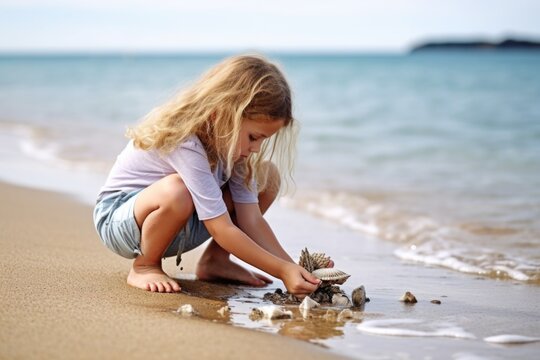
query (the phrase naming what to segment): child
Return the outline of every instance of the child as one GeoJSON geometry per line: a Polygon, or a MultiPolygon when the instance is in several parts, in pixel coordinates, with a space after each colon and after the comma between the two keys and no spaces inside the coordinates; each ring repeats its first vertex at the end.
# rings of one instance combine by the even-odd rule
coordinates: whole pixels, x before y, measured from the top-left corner
{"type": "Polygon", "coordinates": [[[280,245],[263,215],[278,195],[281,175],[274,164],[263,160],[281,152],[282,159],[289,160],[293,157],[286,150],[293,148],[293,122],[290,89],[280,70],[261,56],[239,56],[226,59],[201,77],[199,81],[168,102],[150,112],[142,123],[127,132],[131,140],[118,157],[98,197],[94,213],[96,228],[105,246],[125,258],[135,258],[127,280],[128,285],[156,292],[180,292],[180,285],[162,270],[161,258],[180,255],[213,238],[202,255],[196,269],[196,274],[200,280],[227,279],[261,287],[271,281],[268,277],[248,271],[228,258],[231,253],[246,262],[282,280],[289,291],[301,298],[316,290],[319,280],[293,261],[280,245]]]}

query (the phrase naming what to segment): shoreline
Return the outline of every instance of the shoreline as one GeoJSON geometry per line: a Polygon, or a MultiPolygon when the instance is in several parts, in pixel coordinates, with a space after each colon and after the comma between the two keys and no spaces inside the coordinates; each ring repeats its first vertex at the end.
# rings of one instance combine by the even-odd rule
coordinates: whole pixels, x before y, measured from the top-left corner
{"type": "MultiPolygon", "coordinates": [[[[76,358],[170,358],[181,356],[188,358],[232,357],[241,359],[309,356],[316,359],[341,357],[316,346],[292,339],[212,322],[198,318],[184,318],[174,312],[181,304],[189,303],[204,316],[215,313],[235,291],[230,286],[193,281],[182,281],[183,294],[158,294],[145,292],[128,286],[125,282],[130,262],[111,253],[99,242],[92,223],[91,208],[65,195],[0,183],[2,227],[0,262],[2,291],[0,296],[1,318],[0,340],[2,344],[0,358],[26,358],[30,357],[53,358],[71,357],[76,358]],[[209,294],[204,298],[184,293],[209,294]]],[[[195,263],[197,254],[190,254],[183,265],[187,271],[195,263]]]]}
{"type": "Polygon", "coordinates": [[[532,358],[540,349],[540,342],[517,345],[489,343],[488,338],[507,339],[518,336],[540,339],[540,287],[509,281],[500,281],[402,261],[393,256],[394,246],[378,239],[361,236],[337,224],[280,206],[272,207],[266,216],[288,252],[294,256],[306,246],[315,251],[323,249],[331,253],[339,268],[353,275],[342,288],[348,295],[355,286],[364,285],[370,301],[353,321],[322,321],[315,311],[315,319],[304,319],[295,315],[293,320],[270,322],[251,321],[247,315],[253,307],[267,304],[262,299],[263,294],[285,286],[277,278],[272,285],[261,289],[189,280],[203,246],[183,256],[183,271],[179,272],[172,257],[164,261],[164,270],[180,281],[182,294],[154,294],[130,287],[125,282],[131,262],[112,253],[101,244],[92,224],[91,208],[76,196],[0,183],[2,225],[1,282],[3,291],[0,302],[2,308],[0,338],[3,345],[0,357],[12,358],[27,357],[39,353],[41,357],[62,357],[67,353],[79,358],[157,357],[168,358],[182,354],[189,358],[200,357],[270,358],[308,356],[314,358],[393,358],[406,355],[413,358],[428,357],[455,359],[508,357],[522,359],[532,358]],[[179,306],[189,303],[200,313],[199,317],[187,318],[175,313],[179,306]],[[419,300],[412,306],[401,303],[398,298],[410,289],[419,300]],[[232,309],[224,319],[216,314],[224,304],[232,309]],[[443,300],[441,306],[430,303],[431,299],[443,300]]]}

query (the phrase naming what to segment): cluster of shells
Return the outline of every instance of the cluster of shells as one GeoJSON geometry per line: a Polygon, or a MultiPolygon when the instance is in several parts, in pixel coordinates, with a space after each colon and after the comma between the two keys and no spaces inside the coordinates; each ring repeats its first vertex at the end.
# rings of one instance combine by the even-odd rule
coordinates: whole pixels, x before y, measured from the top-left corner
{"type": "MultiPolygon", "coordinates": [[[[328,305],[342,307],[348,307],[352,306],[358,308],[363,307],[366,300],[365,291],[363,285],[355,289],[352,294],[352,302],[342,289],[338,288],[351,276],[338,269],[329,266],[331,261],[329,257],[323,253],[310,253],[306,248],[300,252],[299,265],[303,267],[313,275],[321,280],[321,284],[316,291],[305,298],[300,307],[304,309],[308,309],[322,305],[328,305]]],[[[294,295],[284,292],[279,288],[273,293],[266,293],[263,298],[279,305],[296,304],[300,302],[294,295]]]]}

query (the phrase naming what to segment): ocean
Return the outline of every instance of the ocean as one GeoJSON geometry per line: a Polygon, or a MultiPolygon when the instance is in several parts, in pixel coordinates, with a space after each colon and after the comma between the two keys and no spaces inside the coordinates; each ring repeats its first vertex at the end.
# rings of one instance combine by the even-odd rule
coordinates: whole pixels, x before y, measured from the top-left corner
{"type": "MultiPolygon", "coordinates": [[[[394,256],[413,264],[444,267],[478,276],[512,280],[533,285],[540,285],[540,70],[540,54],[527,52],[492,53],[443,52],[416,54],[268,54],[270,58],[280,64],[293,90],[294,114],[301,127],[296,163],[295,192],[282,198],[282,204],[326,219],[393,246],[394,256]]],[[[125,129],[141,120],[152,108],[159,105],[222,59],[227,54],[170,54],[166,55],[119,54],[115,55],[0,55],[0,179],[21,184],[49,188],[78,194],[88,202],[92,202],[116,156],[126,143],[125,129]]]]}

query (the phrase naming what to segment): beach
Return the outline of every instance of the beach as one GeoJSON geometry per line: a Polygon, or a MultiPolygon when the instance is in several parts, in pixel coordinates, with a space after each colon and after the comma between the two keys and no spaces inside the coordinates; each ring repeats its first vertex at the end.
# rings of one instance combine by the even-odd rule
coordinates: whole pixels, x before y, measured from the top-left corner
{"type": "Polygon", "coordinates": [[[295,190],[275,203],[265,216],[285,249],[296,261],[304,248],[331,256],[337,268],[351,276],[340,288],[347,294],[363,284],[371,301],[349,319],[339,319],[326,314],[343,308],[317,308],[304,317],[295,305],[286,307],[294,318],[273,321],[250,319],[251,309],[271,304],[263,296],[286,288],[278,278],[264,289],[194,280],[193,270],[202,247],[182,257],[182,270],[167,258],[163,268],[183,286],[181,294],[155,294],[132,288],[125,283],[132,262],[112,253],[100,242],[92,223],[92,206],[118,154],[126,144],[125,130],[225,55],[57,55],[0,56],[0,195],[1,286],[0,305],[0,358],[87,358],[162,357],[203,358],[348,357],[358,359],[535,359],[540,351],[540,172],[540,122],[538,54],[519,53],[474,55],[463,53],[422,55],[330,54],[278,55],[295,94],[295,115],[301,127],[296,160],[295,190]],[[199,315],[183,317],[176,309],[190,303],[199,315]],[[405,304],[399,300],[407,290],[418,298],[417,304],[405,304]],[[231,311],[223,317],[216,311],[226,305],[231,311]]]}
{"type": "Polygon", "coordinates": [[[183,271],[179,272],[169,258],[165,263],[165,271],[180,279],[182,294],[154,294],[129,287],[125,281],[131,262],[109,252],[100,242],[92,226],[91,207],[63,194],[2,184],[0,188],[2,225],[1,242],[2,291],[1,299],[0,358],[178,358],[266,358],[285,357],[336,358],[342,356],[354,358],[435,358],[462,359],[533,358],[540,350],[539,342],[516,345],[489,343],[484,339],[498,335],[540,336],[540,288],[516,282],[500,281],[467,275],[436,267],[425,267],[400,261],[392,255],[392,247],[366,237],[360,241],[349,231],[332,223],[279,206],[267,216],[287,250],[293,255],[304,246],[331,251],[337,266],[351,274],[351,279],[341,287],[349,294],[354,286],[364,285],[371,301],[350,321],[321,321],[322,309],[311,319],[303,319],[293,305],[294,319],[269,322],[251,321],[248,315],[251,308],[266,304],[261,296],[278,288],[285,289],[279,279],[265,289],[259,289],[181,279],[190,278],[200,248],[184,256],[183,271]],[[199,316],[185,317],[175,312],[182,304],[191,304],[199,312],[199,316]],[[413,291],[419,302],[409,306],[398,300],[405,291],[413,291]],[[224,305],[232,307],[229,317],[221,318],[216,311],[224,305]],[[341,249],[350,249],[351,241],[356,242],[354,255],[341,249]],[[440,305],[430,303],[434,299],[441,300],[440,305]]]}
{"type": "MultiPolygon", "coordinates": [[[[187,281],[182,282],[183,289],[206,297],[177,294],[154,294],[129,287],[125,282],[130,262],[111,253],[99,242],[92,224],[92,208],[60,194],[1,184],[1,247],[0,344],[0,359],[55,358],[102,359],[135,358],[175,359],[216,358],[256,359],[295,358],[306,356],[316,359],[339,357],[321,348],[288,338],[229,326],[195,318],[184,318],[174,312],[180,305],[190,303],[204,317],[217,317],[217,310],[226,304],[223,299],[231,295],[233,290],[225,285],[198,284],[187,281]]],[[[185,256],[184,268],[187,272],[194,263],[193,256],[185,256]]]]}

